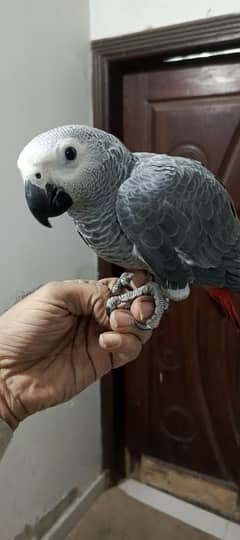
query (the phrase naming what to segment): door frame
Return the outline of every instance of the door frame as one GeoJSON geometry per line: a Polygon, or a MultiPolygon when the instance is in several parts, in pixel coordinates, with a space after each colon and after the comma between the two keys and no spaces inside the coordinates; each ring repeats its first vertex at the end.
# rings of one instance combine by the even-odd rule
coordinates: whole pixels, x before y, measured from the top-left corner
{"type": "MultiPolygon", "coordinates": [[[[211,52],[240,47],[240,14],[234,14],[225,16],[203,19],[176,25],[110,38],[92,41],[93,75],[93,92],[94,126],[112,133],[121,138],[123,134],[123,97],[122,80],[124,74],[146,69],[153,69],[162,61],[168,57],[192,54],[198,54],[207,50],[211,52]]],[[[101,380],[101,416],[103,453],[102,464],[104,470],[109,470],[110,483],[116,483],[126,474],[125,465],[125,438],[124,429],[125,425],[124,374],[124,367],[110,373],[101,380]]],[[[114,266],[100,259],[98,263],[98,273],[100,278],[117,274],[114,266]]]]}

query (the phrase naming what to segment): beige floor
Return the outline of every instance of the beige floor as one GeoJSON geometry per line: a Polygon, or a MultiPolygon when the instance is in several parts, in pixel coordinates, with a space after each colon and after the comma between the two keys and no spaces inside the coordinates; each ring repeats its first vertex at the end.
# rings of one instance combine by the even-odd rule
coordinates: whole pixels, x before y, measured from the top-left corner
{"type": "Polygon", "coordinates": [[[76,528],[65,540],[172,540],[216,540],[213,536],[209,535],[175,519],[149,507],[130,497],[118,488],[114,488],[101,496],[95,504],[81,520],[76,528]]]}

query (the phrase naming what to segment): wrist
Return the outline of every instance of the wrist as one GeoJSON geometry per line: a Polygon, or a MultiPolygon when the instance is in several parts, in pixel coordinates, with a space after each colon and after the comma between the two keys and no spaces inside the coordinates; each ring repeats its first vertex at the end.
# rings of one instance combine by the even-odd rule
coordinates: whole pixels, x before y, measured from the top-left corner
{"type": "Polygon", "coordinates": [[[13,435],[13,431],[8,424],[4,421],[0,419],[0,460],[1,460],[11,440],[13,435]]]}
{"type": "Polygon", "coordinates": [[[11,429],[11,430],[15,430],[18,426],[19,422],[18,420],[11,410],[10,406],[8,404],[6,397],[6,392],[3,387],[2,383],[0,381],[0,420],[4,421],[11,429]]]}

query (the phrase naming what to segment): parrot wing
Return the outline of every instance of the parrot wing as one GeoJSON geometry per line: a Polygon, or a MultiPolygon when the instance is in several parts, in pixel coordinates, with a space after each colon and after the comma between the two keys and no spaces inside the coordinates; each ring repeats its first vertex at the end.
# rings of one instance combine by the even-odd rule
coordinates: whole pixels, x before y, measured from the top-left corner
{"type": "Polygon", "coordinates": [[[145,156],[141,160],[141,154],[138,154],[138,161],[129,177],[120,187],[116,204],[116,212],[121,228],[134,245],[139,257],[143,258],[160,282],[169,284],[173,287],[184,287],[187,281],[194,281],[200,284],[219,286],[228,286],[227,278],[240,289],[240,253],[240,224],[231,198],[221,183],[201,163],[189,159],[164,155],[145,156]]]}

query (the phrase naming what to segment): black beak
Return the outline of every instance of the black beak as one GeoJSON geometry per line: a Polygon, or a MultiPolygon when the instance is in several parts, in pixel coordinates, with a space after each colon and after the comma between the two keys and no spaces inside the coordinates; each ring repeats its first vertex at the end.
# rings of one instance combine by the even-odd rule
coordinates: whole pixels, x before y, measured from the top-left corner
{"type": "Polygon", "coordinates": [[[51,184],[46,184],[45,189],[37,186],[29,181],[25,182],[25,195],[28,206],[34,217],[42,224],[47,227],[52,227],[48,219],[50,217],[55,217],[60,215],[67,211],[73,203],[71,197],[67,194],[63,188],[55,186],[51,184]]]}

